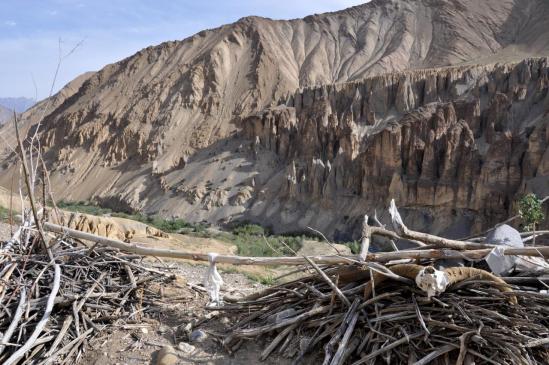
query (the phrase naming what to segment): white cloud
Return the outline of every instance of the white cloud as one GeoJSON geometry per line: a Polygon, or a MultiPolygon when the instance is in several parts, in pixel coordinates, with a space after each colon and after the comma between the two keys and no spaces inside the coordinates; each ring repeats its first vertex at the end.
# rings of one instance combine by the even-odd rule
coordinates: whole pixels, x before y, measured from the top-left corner
{"type": "Polygon", "coordinates": [[[12,20],[8,20],[4,22],[4,25],[11,27],[13,27],[17,25],[18,24],[14,21],[12,20]]]}

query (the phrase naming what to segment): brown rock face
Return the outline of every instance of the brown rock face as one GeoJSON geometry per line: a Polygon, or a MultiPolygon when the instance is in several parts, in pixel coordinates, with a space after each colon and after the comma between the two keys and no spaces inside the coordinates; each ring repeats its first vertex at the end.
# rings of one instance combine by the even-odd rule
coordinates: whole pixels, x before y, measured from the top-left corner
{"type": "MultiPolygon", "coordinates": [[[[547,187],[547,111],[549,107],[547,60],[549,53],[549,3],[545,0],[376,0],[350,9],[288,21],[252,17],[178,41],[150,47],[97,72],[83,76],[66,87],[54,99],[38,131],[56,197],[67,200],[94,200],[118,210],[138,211],[220,224],[236,219],[256,220],[283,232],[313,226],[334,237],[353,226],[357,217],[383,207],[389,197],[397,197],[413,226],[439,232],[456,231],[449,222],[467,220],[465,230],[476,229],[510,213],[514,196],[528,188],[542,194],[547,187]]],[[[9,187],[18,167],[10,148],[0,144],[0,185],[9,187]]],[[[29,135],[34,135],[45,101],[24,115],[29,135]]],[[[14,145],[12,126],[5,125],[0,132],[9,145],[14,145]]]]}
{"type": "Polygon", "coordinates": [[[407,72],[398,76],[386,75],[350,84],[308,89],[293,97],[294,102],[272,108],[259,115],[246,118],[242,124],[244,135],[251,140],[257,138],[264,148],[277,154],[290,168],[289,180],[275,196],[283,195],[292,206],[297,202],[310,208],[316,204],[345,216],[355,216],[357,211],[371,211],[373,207],[382,208],[394,197],[400,206],[428,216],[418,223],[427,228],[445,231],[458,216],[467,213],[478,218],[463,228],[464,232],[504,219],[511,213],[512,202],[529,186],[541,195],[549,193],[549,177],[547,173],[548,139],[547,128],[549,120],[546,107],[541,103],[548,93],[549,65],[546,58],[526,60],[514,65],[452,68],[443,70],[407,72]],[[367,117],[375,114],[376,122],[372,126],[367,117]]]}

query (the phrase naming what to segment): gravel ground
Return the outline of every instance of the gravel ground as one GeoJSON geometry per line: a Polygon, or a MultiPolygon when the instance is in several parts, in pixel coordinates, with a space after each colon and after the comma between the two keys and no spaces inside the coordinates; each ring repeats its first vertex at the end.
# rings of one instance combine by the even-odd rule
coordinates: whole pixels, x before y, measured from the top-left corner
{"type": "Polygon", "coordinates": [[[0,241],[7,240],[10,238],[11,230],[9,225],[2,222],[0,222],[0,241]]]}

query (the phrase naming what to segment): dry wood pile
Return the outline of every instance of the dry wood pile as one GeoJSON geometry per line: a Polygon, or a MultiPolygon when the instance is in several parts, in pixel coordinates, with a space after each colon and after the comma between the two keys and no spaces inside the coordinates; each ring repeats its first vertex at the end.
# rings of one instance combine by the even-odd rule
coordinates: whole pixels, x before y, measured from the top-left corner
{"type": "Polygon", "coordinates": [[[91,247],[84,245],[82,241],[64,231],[53,233],[47,230],[47,213],[61,214],[57,208],[49,186],[49,175],[42,157],[37,131],[41,122],[36,125],[35,132],[24,141],[20,138],[16,115],[14,121],[17,138],[17,146],[9,146],[19,158],[21,165],[21,175],[19,179],[19,195],[22,211],[21,224],[9,241],[0,243],[0,363],[7,365],[20,364],[63,364],[77,361],[85,349],[88,339],[109,325],[140,321],[141,317],[153,310],[153,303],[159,299],[158,293],[147,289],[153,283],[164,283],[174,278],[142,264],[143,256],[122,253],[118,248],[98,246],[101,237],[93,236],[91,242],[96,244],[91,247]]]}
{"type": "Polygon", "coordinates": [[[489,266],[482,259],[496,247],[475,240],[465,241],[452,240],[410,230],[403,223],[393,201],[390,210],[394,231],[368,225],[368,216],[364,224],[361,254],[353,260],[337,265],[326,265],[322,269],[308,259],[313,275],[277,286],[239,301],[230,298],[222,309],[234,315],[236,323],[222,339],[226,349],[233,353],[247,340],[267,342],[260,358],[265,359],[275,353],[294,359],[294,363],[351,364],[549,364],[549,301],[546,266],[543,258],[547,259],[547,247],[531,247],[515,250],[499,247],[507,255],[537,256],[542,269],[535,272],[513,272],[513,277],[497,277],[489,272],[489,266]],[[416,242],[417,248],[385,254],[371,254],[367,249],[374,234],[391,239],[405,238],[416,242]],[[434,268],[448,257],[470,259],[464,267],[434,268]]]}
{"type": "Polygon", "coordinates": [[[366,266],[356,265],[328,266],[322,270],[338,286],[339,294],[318,274],[278,286],[242,301],[225,305],[223,309],[238,317],[238,321],[224,340],[225,348],[235,352],[244,340],[257,340],[269,335],[261,360],[275,353],[294,358],[296,363],[304,359],[325,364],[483,364],[549,364],[549,352],[546,346],[549,342],[549,296],[538,291],[545,286],[534,278],[523,277],[514,281],[530,283],[511,286],[513,292],[500,291],[492,282],[471,277],[454,285],[441,295],[427,299],[425,295],[414,283],[392,280],[380,282],[369,298],[364,295],[372,271],[366,266]],[[515,297],[519,303],[512,303],[515,297]]]}
{"type": "Polygon", "coordinates": [[[9,242],[3,246],[4,254],[0,268],[1,286],[0,293],[0,364],[37,364],[68,363],[78,360],[89,339],[108,325],[132,323],[141,319],[153,306],[154,301],[159,299],[158,293],[146,289],[152,283],[163,283],[172,279],[168,276],[141,263],[142,256],[124,254],[112,248],[98,247],[90,248],[76,242],[68,237],[58,236],[55,242],[50,242],[49,254],[36,248],[41,244],[39,236],[31,232],[27,235],[23,233],[17,243],[9,242]]]}

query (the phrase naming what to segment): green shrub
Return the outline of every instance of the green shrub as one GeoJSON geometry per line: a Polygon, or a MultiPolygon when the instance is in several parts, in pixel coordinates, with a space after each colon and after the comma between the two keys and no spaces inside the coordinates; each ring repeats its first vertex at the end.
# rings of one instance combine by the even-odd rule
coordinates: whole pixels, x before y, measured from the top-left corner
{"type": "Polygon", "coordinates": [[[522,219],[525,224],[525,229],[533,231],[533,242],[535,246],[535,234],[536,226],[543,221],[545,217],[542,208],[542,202],[536,195],[531,193],[526,195],[519,200],[518,204],[519,212],[518,210],[519,215],[522,219]]]}
{"type": "Polygon", "coordinates": [[[347,247],[348,246],[353,254],[359,254],[361,249],[361,244],[360,242],[355,240],[355,241],[348,242],[344,243],[347,247]]]}
{"type": "Polygon", "coordinates": [[[246,223],[235,227],[229,232],[212,233],[208,231],[208,225],[200,223],[190,223],[181,219],[166,219],[156,216],[151,216],[140,213],[131,214],[120,212],[113,212],[109,209],[101,207],[89,202],[62,202],[58,204],[60,208],[81,213],[95,215],[102,215],[109,214],[113,217],[128,219],[144,223],[168,233],[177,233],[190,234],[201,237],[208,238],[216,238],[234,244],[237,248],[237,254],[241,256],[268,257],[284,255],[292,256],[302,247],[304,236],[287,236],[269,235],[269,231],[259,225],[246,223]]]}
{"type": "Polygon", "coordinates": [[[0,207],[0,221],[4,221],[8,220],[9,216],[9,209],[5,208],[1,206],[0,207]]]}
{"type": "Polygon", "coordinates": [[[526,195],[518,201],[519,213],[520,217],[521,217],[526,225],[525,229],[531,230],[535,230],[536,226],[544,220],[544,214],[542,210],[542,203],[540,199],[536,195],[531,193],[526,195]]]}
{"type": "Polygon", "coordinates": [[[156,216],[151,216],[140,213],[131,214],[120,212],[114,212],[110,209],[101,207],[93,203],[81,201],[82,202],[68,202],[62,201],[58,203],[58,207],[68,211],[99,216],[110,214],[113,217],[128,219],[144,223],[168,233],[179,233],[184,231],[190,233],[200,233],[204,234],[206,232],[207,226],[203,224],[195,224],[187,222],[181,219],[166,219],[156,216]]]}
{"type": "Polygon", "coordinates": [[[279,236],[275,235],[271,236],[266,236],[262,234],[259,234],[260,230],[255,228],[253,231],[247,230],[243,232],[256,232],[254,233],[245,233],[233,234],[229,239],[230,242],[236,245],[238,255],[243,256],[247,256],[268,257],[286,255],[292,256],[302,247],[303,237],[279,236]]]}
{"type": "Polygon", "coordinates": [[[61,209],[79,213],[102,216],[101,215],[109,214],[112,212],[111,209],[101,207],[95,204],[88,202],[81,201],[79,202],[71,202],[61,201],[56,205],[61,209]]]}
{"type": "Polygon", "coordinates": [[[149,225],[168,233],[192,233],[190,232],[202,233],[206,232],[207,226],[200,223],[197,224],[191,223],[181,219],[166,219],[156,216],[150,216],[139,213],[132,214],[122,213],[112,213],[111,216],[115,217],[128,219],[138,221],[149,225]]]}
{"type": "Polygon", "coordinates": [[[234,235],[254,235],[261,236],[266,234],[265,229],[261,226],[253,224],[246,224],[235,227],[232,231],[234,235]]]}

